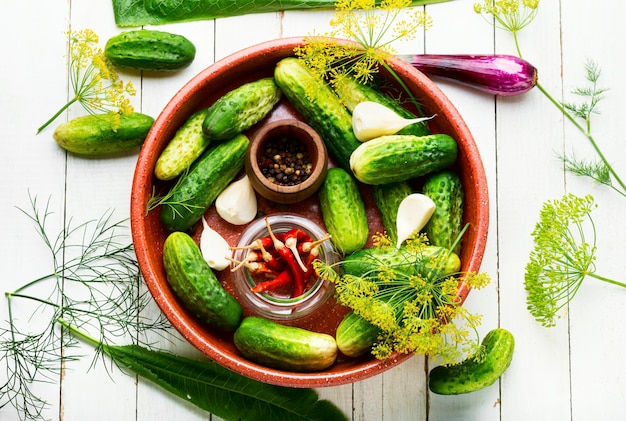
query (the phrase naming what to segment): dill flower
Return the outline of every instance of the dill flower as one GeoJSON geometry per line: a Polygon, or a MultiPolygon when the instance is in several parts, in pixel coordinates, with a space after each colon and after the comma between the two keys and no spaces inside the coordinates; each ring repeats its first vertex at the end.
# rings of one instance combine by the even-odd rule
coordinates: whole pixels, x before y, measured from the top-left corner
{"type": "MultiPolygon", "coordinates": [[[[446,266],[450,254],[444,252],[433,253],[428,247],[428,239],[423,234],[410,240],[399,250],[381,235],[377,236],[378,244],[371,249],[364,251],[367,261],[363,267],[367,267],[362,274],[351,273],[339,274],[333,266],[317,261],[315,267],[320,276],[335,284],[337,302],[349,307],[357,314],[381,330],[378,340],[372,348],[372,354],[379,359],[388,358],[393,352],[429,355],[444,364],[456,363],[468,354],[476,354],[480,347],[476,332],[482,316],[471,314],[462,304],[458,293],[461,273],[450,273],[446,266]],[[379,257],[379,253],[399,253],[391,262],[379,257]]],[[[463,280],[470,288],[479,289],[488,284],[490,280],[488,274],[462,273],[463,280]]],[[[350,262],[351,257],[347,256],[342,263],[350,262]]]]}
{"type": "Polygon", "coordinates": [[[80,103],[86,111],[92,114],[114,112],[119,114],[131,114],[135,110],[127,97],[136,95],[136,91],[131,81],[125,83],[120,79],[112,65],[106,57],[102,49],[97,46],[99,38],[91,28],[77,31],[68,31],[69,52],[68,56],[69,66],[69,77],[74,96],[38,129],[37,133],[42,131],[75,102],[80,103]]]}
{"type": "Polygon", "coordinates": [[[569,193],[559,200],[548,201],[544,203],[540,212],[540,219],[532,233],[535,246],[530,255],[530,259],[526,267],[525,280],[525,288],[528,293],[527,302],[530,313],[545,327],[554,326],[558,311],[568,304],[573,298],[584,280],[588,276],[626,288],[626,284],[603,277],[595,273],[596,233],[591,213],[596,206],[592,196],[579,197],[569,193]],[[591,230],[591,237],[587,237],[585,230],[591,230]]]}
{"type": "Polygon", "coordinates": [[[373,0],[338,0],[335,4],[336,11],[330,21],[331,31],[325,34],[308,36],[303,45],[295,49],[295,55],[301,58],[316,73],[322,77],[336,78],[342,75],[349,75],[363,83],[371,82],[381,66],[387,68],[386,60],[396,52],[392,44],[399,40],[410,40],[416,38],[418,28],[429,28],[432,24],[432,20],[426,12],[418,8],[410,8],[411,0],[383,0],[378,4],[373,0]],[[346,45],[337,41],[337,39],[346,39],[356,42],[352,45],[346,45]]]}

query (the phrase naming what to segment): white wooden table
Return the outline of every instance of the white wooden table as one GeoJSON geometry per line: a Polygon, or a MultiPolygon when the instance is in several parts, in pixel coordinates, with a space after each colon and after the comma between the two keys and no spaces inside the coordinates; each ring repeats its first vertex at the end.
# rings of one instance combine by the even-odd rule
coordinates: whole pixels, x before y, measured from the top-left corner
{"type": "MultiPolygon", "coordinates": [[[[523,276],[532,243],[530,235],[543,202],[569,192],[594,195],[599,207],[594,213],[598,234],[598,273],[623,281],[626,270],[626,201],[615,193],[565,173],[554,152],[575,150],[578,157],[595,156],[584,139],[536,89],[520,97],[498,98],[440,81],[439,85],[457,106],[473,133],[482,154],[490,188],[491,210],[490,236],[482,268],[494,278],[488,289],[471,293],[465,305],[484,316],[481,333],[500,326],[510,330],[517,340],[513,363],[498,383],[475,393],[449,397],[430,394],[426,384],[427,360],[419,355],[385,373],[355,384],[319,389],[321,396],[332,401],[354,420],[506,421],[523,420],[626,420],[626,334],[626,290],[588,279],[555,328],[542,328],[527,312],[523,276]]],[[[2,198],[0,205],[3,240],[0,247],[2,289],[8,291],[51,270],[49,259],[31,224],[15,207],[29,208],[29,193],[43,201],[50,197],[55,224],[70,216],[78,221],[96,218],[109,208],[120,219],[128,217],[130,186],[137,155],[108,159],[84,159],[67,154],[52,141],[52,128],[36,136],[36,130],[68,97],[65,30],[92,28],[104,42],[117,32],[110,0],[23,0],[3,3],[3,23],[0,27],[3,60],[0,69],[0,103],[2,198]]],[[[601,85],[610,88],[593,123],[596,137],[622,177],[626,177],[626,127],[622,113],[626,107],[626,85],[623,81],[626,4],[600,2],[543,0],[536,21],[519,35],[525,57],[538,67],[541,83],[558,98],[574,99],[568,92],[583,83],[583,63],[593,58],[602,69],[601,85]]],[[[90,369],[91,349],[85,346],[86,359],[68,363],[59,379],[35,389],[50,403],[44,417],[63,421],[199,420],[211,417],[145,382],[99,365],[90,369]]],[[[198,47],[197,58],[188,69],[166,77],[143,77],[122,74],[139,89],[133,100],[136,109],[155,117],[184,82],[215,61],[244,47],[274,38],[309,34],[327,29],[331,11],[264,14],[164,26],[160,28],[185,35],[198,47]]],[[[474,0],[456,0],[427,7],[435,23],[420,40],[401,46],[401,53],[515,53],[510,34],[495,30],[473,11],[474,0]]],[[[9,405],[0,410],[0,419],[9,421],[21,419],[9,405]]],[[[196,355],[189,345],[180,343],[171,347],[182,354],[196,355]]],[[[57,123],[84,113],[80,107],[74,107],[57,123]]],[[[5,300],[0,301],[2,323],[8,318],[5,300]]]]}

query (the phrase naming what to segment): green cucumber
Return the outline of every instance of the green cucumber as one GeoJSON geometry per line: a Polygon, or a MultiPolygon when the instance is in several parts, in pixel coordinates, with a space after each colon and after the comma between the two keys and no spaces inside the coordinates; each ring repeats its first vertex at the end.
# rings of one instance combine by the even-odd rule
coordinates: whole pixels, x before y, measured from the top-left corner
{"type": "Polygon", "coordinates": [[[372,189],[373,197],[380,214],[383,225],[392,244],[396,244],[397,240],[397,215],[399,206],[402,200],[412,193],[412,189],[406,181],[378,185],[374,185],[372,189]]]}
{"type": "Polygon", "coordinates": [[[110,38],[105,45],[104,54],[114,66],[139,70],[154,71],[177,71],[190,65],[195,58],[196,50],[194,44],[182,35],[161,31],[142,29],[123,32],[110,38]]]}
{"type": "Polygon", "coordinates": [[[334,338],[327,334],[310,331],[302,328],[283,325],[277,322],[256,316],[250,316],[243,319],[241,324],[235,332],[233,339],[235,346],[245,357],[255,362],[268,367],[297,372],[306,372],[323,370],[331,366],[337,358],[337,346],[334,338]]]}
{"type": "MultiPolygon", "coordinates": [[[[396,100],[370,85],[366,85],[349,76],[338,78],[333,85],[335,91],[341,100],[350,112],[353,112],[356,105],[362,102],[369,101],[376,102],[389,108],[396,112],[399,116],[410,119],[418,117],[413,113],[405,108],[396,100]]],[[[413,135],[420,136],[431,134],[430,130],[426,122],[422,121],[407,126],[400,130],[397,134],[413,135]]]]}
{"type": "Polygon", "coordinates": [[[232,181],[244,166],[245,153],[250,142],[246,135],[240,134],[229,140],[209,148],[196,160],[187,173],[181,177],[166,196],[166,200],[161,202],[161,221],[165,228],[174,231],[186,231],[196,223],[213,203],[217,197],[232,181]]]}
{"type": "Polygon", "coordinates": [[[364,354],[370,350],[380,334],[380,329],[352,311],[349,311],[339,324],[336,331],[336,340],[338,349],[345,355],[351,357],[357,357],[364,354]]]}
{"type": "Polygon", "coordinates": [[[205,108],[191,115],[188,120],[180,127],[161,153],[156,163],[154,172],[156,177],[161,180],[171,180],[177,177],[191,166],[191,165],[206,149],[210,143],[210,139],[206,136],[202,130],[202,124],[209,109],[205,108]]]}
{"type": "Polygon", "coordinates": [[[208,325],[224,331],[234,331],[240,324],[243,314],[243,309],[239,302],[223,288],[213,272],[204,259],[198,246],[188,234],[181,232],[173,232],[166,238],[163,248],[163,261],[168,281],[174,293],[183,306],[208,325]]]}
{"type": "MultiPolygon", "coordinates": [[[[429,238],[431,244],[451,249],[453,245],[463,228],[463,218],[464,196],[463,186],[459,177],[453,170],[446,170],[427,176],[425,179],[422,188],[422,192],[433,200],[436,206],[435,210],[433,214],[426,225],[423,230],[429,238]]],[[[459,255],[461,246],[460,240],[452,250],[459,255]]]]}
{"type": "Polygon", "coordinates": [[[477,360],[471,357],[458,364],[447,366],[438,366],[431,370],[429,376],[429,389],[434,393],[445,395],[453,395],[473,392],[491,385],[500,377],[509,366],[512,360],[514,351],[514,337],[508,330],[497,328],[487,333],[482,342],[484,360],[477,360]]]}
{"type": "Polygon", "coordinates": [[[341,267],[346,274],[357,276],[363,276],[369,273],[375,272],[382,266],[393,267],[408,274],[422,273],[426,269],[435,269],[441,272],[441,275],[451,275],[457,273],[460,269],[460,259],[457,255],[444,248],[436,246],[425,246],[424,249],[418,252],[412,251],[403,245],[399,249],[394,246],[382,247],[377,247],[359,250],[343,258],[341,262],[341,267]],[[441,263],[438,258],[442,259],[441,263]]]}
{"type": "Polygon", "coordinates": [[[333,167],[328,170],[324,181],[318,192],[323,221],[334,245],[340,252],[346,254],[360,249],[366,244],[369,234],[368,220],[365,208],[357,183],[349,173],[338,167],[333,167]]]}
{"type": "Polygon", "coordinates": [[[316,130],[325,143],[329,153],[337,165],[350,173],[350,155],[360,144],[353,131],[351,115],[328,84],[323,80],[315,75],[300,59],[289,57],[281,60],[276,66],[274,76],[278,85],[291,104],[304,118],[307,123],[316,130]]]}
{"type": "Polygon", "coordinates": [[[68,151],[80,155],[93,156],[127,152],[140,147],[143,143],[154,122],[153,117],[140,113],[135,112],[128,114],[107,113],[103,114],[91,114],[75,118],[58,126],[53,133],[53,137],[60,147],[68,151]]]}
{"type": "Polygon", "coordinates": [[[447,168],[455,162],[458,151],[458,146],[455,140],[447,134],[433,134],[424,136],[402,135],[396,135],[382,136],[363,143],[351,154],[350,165],[355,177],[360,181],[366,184],[382,184],[407,180],[418,177],[447,168]]]}
{"type": "Polygon", "coordinates": [[[245,131],[264,118],[274,107],[279,101],[282,95],[273,78],[264,78],[256,81],[247,83],[227,93],[210,106],[202,125],[202,129],[207,137],[212,140],[222,140],[231,138],[245,131]]]}

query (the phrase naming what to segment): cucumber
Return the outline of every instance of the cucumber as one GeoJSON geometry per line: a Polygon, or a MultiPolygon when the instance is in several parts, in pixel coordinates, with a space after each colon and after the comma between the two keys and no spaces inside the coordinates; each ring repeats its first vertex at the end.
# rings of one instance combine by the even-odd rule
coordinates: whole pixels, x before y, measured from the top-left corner
{"type": "Polygon", "coordinates": [[[268,367],[289,371],[306,372],[323,370],[331,366],[337,358],[337,347],[335,339],[327,334],[309,331],[298,327],[288,326],[260,317],[250,316],[245,318],[235,332],[233,339],[235,346],[244,356],[250,360],[268,367]]]}
{"type": "Polygon", "coordinates": [[[345,355],[351,357],[357,357],[362,355],[369,351],[377,340],[380,333],[380,329],[352,311],[349,311],[339,324],[336,331],[336,341],[338,349],[345,355]]]}
{"type": "Polygon", "coordinates": [[[210,143],[210,139],[204,135],[202,128],[202,124],[209,108],[205,108],[193,114],[181,127],[180,127],[161,153],[156,163],[154,172],[156,177],[161,180],[171,180],[177,177],[183,172],[190,167],[193,162],[204,152],[210,143]]]}
{"type": "Polygon", "coordinates": [[[376,272],[382,265],[395,268],[408,274],[423,273],[425,264],[428,269],[435,269],[441,272],[441,275],[451,275],[457,273],[460,269],[460,259],[457,255],[444,248],[436,246],[426,246],[419,252],[410,251],[407,247],[403,245],[399,249],[394,246],[384,247],[376,247],[367,249],[359,250],[343,258],[341,262],[341,267],[346,274],[357,276],[363,276],[369,273],[376,272]],[[445,261],[440,262],[432,258],[445,257],[445,261]],[[435,266],[430,262],[436,262],[435,266]]]}
{"type": "Polygon", "coordinates": [[[363,143],[354,151],[350,159],[350,165],[355,177],[360,181],[366,184],[382,184],[407,180],[425,175],[429,173],[444,169],[455,162],[458,151],[458,146],[455,140],[447,134],[434,134],[426,136],[396,135],[382,136],[363,143]]]}
{"type": "Polygon", "coordinates": [[[412,193],[412,189],[406,181],[392,183],[373,186],[372,191],[376,206],[380,213],[383,225],[392,244],[396,244],[397,240],[397,225],[396,225],[398,209],[401,201],[412,193]]]}
{"type": "Polygon", "coordinates": [[[53,137],[60,147],[68,151],[80,155],[93,156],[124,152],[127,152],[140,147],[143,143],[154,122],[153,117],[140,113],[133,112],[129,114],[108,113],[104,114],[91,114],[75,118],[58,126],[53,133],[53,137]]]}
{"type": "Polygon", "coordinates": [[[164,227],[173,231],[185,231],[192,227],[200,218],[217,197],[230,183],[243,168],[246,151],[250,141],[247,136],[240,134],[229,140],[209,148],[196,160],[187,173],[181,177],[166,196],[166,200],[162,202],[160,219],[164,227]]]}
{"type": "MultiPolygon", "coordinates": [[[[373,101],[390,108],[402,117],[409,119],[419,117],[402,106],[399,102],[372,86],[361,83],[352,77],[346,76],[337,79],[333,85],[335,91],[341,100],[350,112],[353,112],[357,104],[367,101],[373,101]]],[[[426,122],[418,122],[402,128],[397,134],[413,135],[420,136],[431,134],[430,130],[426,122]]]]}
{"type": "Polygon", "coordinates": [[[278,62],[276,66],[274,76],[278,85],[291,104],[304,118],[308,124],[316,130],[325,143],[330,155],[338,166],[351,173],[350,162],[350,155],[361,144],[355,136],[352,127],[351,115],[328,84],[323,80],[315,75],[300,59],[289,57],[278,62]]]}
{"type": "Polygon", "coordinates": [[[438,366],[431,370],[429,376],[429,389],[434,393],[445,395],[453,395],[473,392],[484,388],[494,383],[504,372],[509,366],[512,360],[514,351],[514,337],[508,330],[497,328],[487,333],[483,340],[481,346],[486,355],[483,361],[477,361],[471,357],[458,364],[447,366],[438,366]]]}
{"type": "Polygon", "coordinates": [[[114,66],[139,70],[154,71],[177,71],[190,65],[195,57],[196,49],[193,43],[181,35],[161,31],[141,29],[123,32],[107,40],[104,51],[106,57],[114,66]]]}
{"type": "Polygon", "coordinates": [[[365,208],[357,183],[349,173],[338,167],[329,168],[324,181],[318,192],[323,221],[331,237],[331,241],[340,252],[346,254],[360,249],[366,244],[369,234],[368,220],[365,208]]]}
{"type": "Polygon", "coordinates": [[[163,261],[168,281],[174,293],[184,306],[198,318],[212,327],[225,331],[234,331],[240,324],[243,314],[243,309],[239,302],[223,288],[213,272],[204,259],[198,246],[188,234],[181,232],[173,232],[166,238],[163,248],[163,261]]]}
{"type": "Polygon", "coordinates": [[[248,129],[265,117],[279,101],[282,95],[273,78],[264,78],[259,80],[244,84],[221,97],[210,106],[202,125],[202,129],[207,137],[212,140],[222,140],[231,138],[248,129]]]}
{"type": "MultiPolygon", "coordinates": [[[[463,228],[463,218],[464,196],[463,186],[459,177],[453,170],[446,170],[427,176],[425,179],[422,188],[422,192],[433,200],[436,206],[435,210],[433,214],[426,225],[423,230],[429,238],[431,244],[451,249],[453,245],[463,228]]],[[[460,240],[452,250],[459,255],[461,246],[460,240]]]]}

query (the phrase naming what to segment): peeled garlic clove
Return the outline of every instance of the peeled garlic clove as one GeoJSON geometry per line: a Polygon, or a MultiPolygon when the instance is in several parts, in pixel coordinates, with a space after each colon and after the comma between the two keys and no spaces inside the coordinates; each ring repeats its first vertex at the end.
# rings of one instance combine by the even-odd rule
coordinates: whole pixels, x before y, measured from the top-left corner
{"type": "Polygon", "coordinates": [[[251,221],[256,217],[257,211],[257,202],[256,195],[247,175],[232,183],[222,191],[215,201],[216,212],[226,221],[235,225],[242,225],[251,221]]]}
{"type": "Polygon", "coordinates": [[[397,247],[399,248],[405,240],[415,233],[421,231],[431,217],[435,210],[436,205],[431,198],[423,194],[417,193],[413,193],[402,200],[399,206],[397,214],[397,247]]]}
{"type": "Polygon", "coordinates": [[[200,248],[202,255],[209,266],[213,269],[219,271],[223,270],[229,266],[231,262],[227,259],[231,256],[231,250],[227,241],[217,232],[210,227],[204,217],[202,218],[203,226],[203,231],[200,238],[200,248]]]}
{"type": "Polygon", "coordinates": [[[391,109],[379,103],[371,101],[365,101],[356,105],[352,114],[352,125],[353,131],[357,139],[362,142],[381,136],[395,134],[403,128],[414,123],[427,120],[434,117],[429,117],[409,119],[402,117],[391,109]]]}

